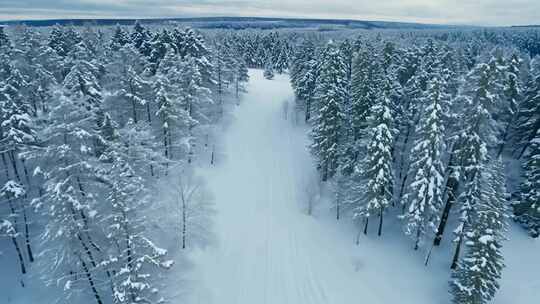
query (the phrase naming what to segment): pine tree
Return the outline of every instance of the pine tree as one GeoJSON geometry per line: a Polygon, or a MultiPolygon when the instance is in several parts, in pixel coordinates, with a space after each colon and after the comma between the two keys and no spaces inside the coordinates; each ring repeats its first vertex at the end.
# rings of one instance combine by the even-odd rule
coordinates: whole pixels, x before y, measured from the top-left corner
{"type": "Polygon", "coordinates": [[[379,96],[370,110],[370,116],[368,120],[367,146],[367,150],[364,158],[357,166],[353,177],[355,181],[352,204],[354,209],[354,216],[357,220],[362,219],[365,221],[364,233],[366,234],[370,216],[378,215],[379,219],[378,235],[382,235],[383,219],[385,210],[391,205],[392,199],[393,174],[392,167],[392,158],[391,149],[393,141],[392,118],[389,95],[390,84],[386,83],[380,92],[379,96]]]}
{"type": "Polygon", "coordinates": [[[409,186],[409,191],[405,198],[408,203],[408,212],[402,216],[406,223],[406,232],[410,235],[414,235],[415,241],[414,249],[418,249],[426,233],[434,232],[439,221],[439,215],[442,207],[444,175],[443,162],[443,154],[445,149],[444,138],[443,109],[449,101],[449,97],[446,91],[446,84],[440,74],[435,73],[436,77],[429,81],[424,108],[420,116],[419,124],[416,131],[417,136],[411,152],[411,169],[409,175],[414,178],[409,186]]]}
{"type": "Polygon", "coordinates": [[[4,217],[0,217],[0,237],[6,237],[10,238],[17,254],[18,259],[22,274],[26,274],[27,269],[23,255],[23,251],[19,243],[18,238],[21,234],[18,229],[18,219],[19,215],[14,203],[14,201],[21,198],[26,195],[26,191],[22,185],[14,181],[7,181],[5,185],[0,190],[0,198],[7,202],[9,213],[4,217]]]}
{"type": "Polygon", "coordinates": [[[540,131],[537,131],[535,138],[532,139],[527,157],[527,161],[524,166],[524,177],[525,179],[521,185],[520,194],[520,200],[514,204],[514,211],[517,220],[527,227],[531,236],[536,237],[540,236],[540,131]]]}
{"type": "Polygon", "coordinates": [[[516,121],[515,134],[517,144],[520,148],[519,157],[521,157],[529,147],[532,140],[536,135],[537,131],[540,130],[540,69],[537,71],[532,69],[530,79],[527,83],[524,94],[524,100],[520,103],[516,121]]]}
{"type": "Polygon", "coordinates": [[[117,50],[130,42],[130,38],[129,38],[127,33],[117,24],[115,31],[111,39],[110,46],[111,50],[117,50]]]}
{"type": "Polygon", "coordinates": [[[455,269],[460,254],[462,243],[471,224],[471,214],[474,210],[475,203],[480,200],[481,173],[484,169],[488,159],[488,154],[489,148],[494,146],[495,140],[494,135],[496,132],[496,122],[492,115],[493,108],[498,102],[497,95],[491,92],[496,91],[499,79],[496,78],[496,72],[491,65],[482,63],[477,65],[468,75],[467,84],[469,86],[465,91],[467,95],[468,102],[464,109],[467,114],[464,118],[464,122],[465,127],[461,135],[458,156],[463,161],[461,165],[463,169],[463,190],[458,200],[461,210],[460,224],[458,228],[455,232],[457,236],[457,242],[452,264],[452,269],[455,269]]]}
{"type": "Polygon", "coordinates": [[[518,112],[518,105],[522,98],[522,85],[519,77],[520,75],[520,71],[521,59],[515,54],[513,54],[506,66],[504,73],[502,107],[498,110],[500,125],[501,138],[499,143],[498,156],[503,153],[511,129],[518,112]]]}
{"type": "Polygon", "coordinates": [[[10,45],[10,40],[5,31],[3,26],[0,26],[0,49],[4,48],[5,47],[9,47],[10,45]]]}
{"type": "Polygon", "coordinates": [[[137,50],[138,49],[142,54],[146,54],[143,50],[144,45],[149,41],[150,37],[150,35],[148,31],[142,26],[138,20],[137,20],[134,25],[133,27],[133,31],[130,38],[131,42],[137,50]]]}
{"type": "Polygon", "coordinates": [[[106,238],[109,242],[108,247],[113,248],[117,251],[106,260],[101,263],[112,270],[112,298],[114,303],[161,303],[164,299],[158,296],[158,290],[154,285],[153,275],[156,269],[169,269],[174,262],[165,259],[167,251],[156,246],[146,234],[149,225],[143,214],[151,208],[150,190],[145,184],[144,180],[138,173],[131,164],[137,164],[140,157],[146,158],[150,155],[140,154],[142,147],[134,145],[133,141],[129,140],[130,145],[120,137],[123,133],[118,133],[110,120],[106,118],[106,122],[100,127],[107,147],[100,159],[101,162],[97,177],[107,186],[105,201],[110,204],[108,216],[104,219],[108,226],[106,238]]]}
{"type": "Polygon", "coordinates": [[[177,57],[171,49],[167,54],[163,60],[157,73],[153,85],[153,89],[157,108],[156,115],[160,121],[160,128],[162,131],[162,139],[164,147],[164,157],[170,161],[182,159],[177,155],[173,155],[177,147],[177,143],[185,142],[185,138],[189,138],[189,130],[198,123],[189,116],[190,108],[186,99],[188,93],[182,85],[182,81],[186,79],[191,83],[192,78],[181,78],[184,77],[182,68],[178,66],[178,62],[177,57]],[[187,102],[186,104],[182,104],[182,102],[187,102]]]}
{"type": "Polygon", "coordinates": [[[235,65],[233,73],[234,73],[234,80],[235,96],[238,101],[240,97],[240,93],[247,91],[246,90],[245,85],[249,80],[249,72],[246,63],[244,59],[240,57],[237,57],[235,61],[235,65]]]}
{"type": "Polygon", "coordinates": [[[338,156],[340,141],[342,136],[344,113],[343,107],[346,100],[346,70],[338,49],[332,43],[328,45],[321,65],[320,76],[317,82],[315,97],[317,102],[318,113],[312,131],[313,143],[311,147],[313,154],[318,158],[318,167],[323,181],[333,177],[336,171],[338,164],[338,156]]]}
{"type": "Polygon", "coordinates": [[[479,172],[479,177],[474,179],[478,181],[473,189],[468,187],[466,196],[475,199],[471,202],[468,226],[466,236],[467,252],[451,275],[453,279],[450,283],[453,302],[457,304],[479,304],[488,303],[494,296],[500,286],[498,281],[501,277],[501,272],[504,267],[502,254],[500,250],[505,239],[504,234],[507,228],[507,215],[505,182],[502,170],[502,164],[499,159],[485,171],[479,172]]]}
{"type": "Polygon", "coordinates": [[[368,120],[370,114],[370,110],[377,99],[378,94],[380,90],[380,84],[382,80],[382,74],[378,56],[373,48],[369,44],[362,47],[357,53],[354,59],[353,64],[351,80],[351,101],[348,112],[350,119],[350,138],[347,144],[348,151],[342,158],[342,165],[346,171],[352,171],[357,162],[365,156],[365,144],[361,143],[367,138],[368,120]]]}
{"type": "Polygon", "coordinates": [[[110,112],[115,113],[118,118],[114,120],[124,124],[127,117],[131,117],[135,124],[141,121],[145,121],[150,124],[152,121],[152,112],[149,97],[150,85],[143,73],[146,63],[142,56],[137,51],[134,46],[128,44],[113,53],[111,62],[106,66],[109,72],[108,89],[112,91],[112,94],[120,98],[127,103],[124,107],[120,107],[116,101],[111,106],[110,112]],[[140,113],[142,109],[144,112],[140,113]]]}
{"type": "Polygon", "coordinates": [[[48,265],[43,270],[45,277],[62,277],[66,285],[66,292],[70,293],[75,290],[86,289],[88,285],[97,304],[103,303],[104,290],[107,286],[99,285],[98,281],[110,278],[111,274],[100,267],[103,257],[102,230],[95,224],[102,222],[104,214],[98,193],[102,193],[106,189],[96,176],[100,157],[104,149],[103,140],[98,128],[104,121],[104,116],[101,110],[101,89],[97,82],[95,67],[86,60],[78,60],[66,77],[61,89],[56,91],[46,119],[47,124],[39,133],[43,148],[34,149],[33,159],[39,160],[40,166],[37,172],[41,172],[45,178],[43,195],[35,201],[35,206],[48,219],[42,237],[49,244],[56,244],[57,250],[44,252],[44,258],[48,265]],[[75,275],[85,279],[71,286],[75,275]]]}
{"type": "Polygon", "coordinates": [[[273,64],[271,63],[266,63],[265,66],[263,74],[266,79],[271,80],[273,79],[275,75],[274,74],[273,64]]]}
{"type": "Polygon", "coordinates": [[[312,112],[312,107],[316,82],[319,70],[318,67],[318,63],[315,57],[315,48],[312,41],[307,38],[297,49],[292,60],[290,70],[291,83],[296,96],[297,102],[301,104],[304,108],[305,114],[304,113],[305,123],[310,120],[312,112]]]}

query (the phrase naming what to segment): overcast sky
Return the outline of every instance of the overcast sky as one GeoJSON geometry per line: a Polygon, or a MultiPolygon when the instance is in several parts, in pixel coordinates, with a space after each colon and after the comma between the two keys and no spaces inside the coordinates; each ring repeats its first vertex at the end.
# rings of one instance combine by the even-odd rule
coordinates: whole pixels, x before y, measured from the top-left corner
{"type": "Polygon", "coordinates": [[[217,16],[301,17],[316,18],[331,18],[369,20],[417,22],[430,23],[486,25],[511,25],[536,24],[540,23],[540,0],[0,0],[0,20],[27,19],[74,18],[107,18],[112,17],[131,18],[164,17],[217,16]]]}

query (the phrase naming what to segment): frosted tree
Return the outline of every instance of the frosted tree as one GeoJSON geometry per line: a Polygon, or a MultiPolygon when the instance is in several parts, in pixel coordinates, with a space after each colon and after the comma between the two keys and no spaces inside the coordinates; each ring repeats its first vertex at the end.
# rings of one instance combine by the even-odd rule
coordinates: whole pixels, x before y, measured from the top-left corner
{"type": "Polygon", "coordinates": [[[503,153],[511,129],[517,116],[518,106],[522,98],[523,89],[520,79],[520,71],[521,59],[514,53],[509,59],[504,71],[503,89],[501,101],[503,101],[499,111],[500,128],[501,137],[497,154],[500,155],[503,153]]]}
{"type": "Polygon", "coordinates": [[[244,59],[240,57],[239,57],[235,59],[235,62],[233,71],[233,75],[234,79],[233,79],[235,94],[236,99],[239,100],[240,98],[240,93],[246,92],[246,88],[245,85],[249,80],[249,78],[248,69],[244,59]]]}
{"type": "Polygon", "coordinates": [[[276,53],[278,54],[275,59],[274,64],[275,69],[277,73],[282,74],[288,67],[288,60],[287,47],[282,42],[279,47],[276,47],[277,52],[276,53]]]}
{"type": "Polygon", "coordinates": [[[527,227],[531,236],[536,237],[540,236],[540,131],[537,131],[536,136],[531,140],[530,149],[527,156],[527,161],[524,166],[524,176],[525,180],[522,182],[520,192],[520,200],[514,204],[514,210],[517,216],[517,220],[522,223],[527,227]]]}
{"type": "Polygon", "coordinates": [[[428,87],[428,81],[433,78],[438,77],[445,77],[442,75],[437,75],[433,72],[437,69],[437,73],[445,73],[448,71],[436,67],[442,64],[436,60],[437,54],[436,49],[431,40],[428,40],[425,46],[419,49],[414,49],[407,58],[409,62],[403,63],[397,67],[397,71],[398,81],[403,81],[408,77],[403,88],[403,96],[395,101],[394,106],[396,114],[396,127],[398,131],[394,154],[395,154],[397,171],[396,175],[399,191],[396,200],[400,201],[405,193],[407,184],[412,177],[408,174],[411,173],[411,159],[408,157],[413,146],[413,142],[416,136],[416,131],[422,111],[422,107],[425,103],[428,87]]]}
{"type": "Polygon", "coordinates": [[[120,107],[117,102],[111,105],[111,112],[115,114],[124,121],[129,116],[136,124],[140,121],[145,121],[150,124],[152,121],[152,109],[149,98],[150,84],[145,77],[141,75],[144,71],[145,61],[133,46],[128,44],[121,48],[112,55],[112,61],[107,66],[109,73],[109,88],[114,96],[117,97],[126,103],[124,107],[120,107]]]}
{"type": "Polygon", "coordinates": [[[131,42],[135,48],[139,50],[142,54],[146,54],[144,48],[147,47],[147,44],[150,39],[150,34],[147,29],[143,27],[139,21],[136,21],[133,27],[133,30],[130,37],[131,42]]]}
{"type": "MultiPolygon", "coordinates": [[[[27,189],[31,187],[30,176],[25,157],[20,155],[36,144],[36,139],[35,128],[31,116],[30,106],[27,102],[24,89],[27,84],[22,74],[16,68],[10,68],[10,72],[8,78],[2,83],[0,80],[0,146],[2,149],[2,160],[5,167],[6,177],[6,181],[10,180],[9,171],[6,158],[9,159],[12,169],[13,177],[17,183],[23,183],[23,174],[27,189]]],[[[16,214],[22,217],[24,224],[24,235],[28,257],[30,262],[34,262],[34,258],[29,234],[29,218],[27,210],[27,198],[20,198],[21,207],[16,214]]]]}
{"type": "Polygon", "coordinates": [[[275,77],[274,72],[273,64],[269,62],[267,63],[266,63],[264,68],[263,75],[266,79],[271,80],[275,77]]]}
{"type": "Polygon", "coordinates": [[[232,53],[231,46],[225,43],[221,44],[218,44],[215,48],[213,59],[214,74],[215,84],[215,90],[217,102],[218,112],[220,118],[223,114],[224,110],[225,95],[230,84],[234,82],[235,64],[235,59],[232,53]]]}
{"type": "Polygon", "coordinates": [[[18,229],[18,221],[19,213],[16,208],[15,201],[25,196],[26,192],[22,185],[14,181],[8,181],[0,190],[0,199],[2,200],[2,204],[6,203],[9,209],[9,213],[5,215],[0,215],[0,237],[6,237],[10,238],[16,252],[22,274],[26,274],[27,269],[23,255],[23,250],[19,244],[19,238],[21,234],[18,229]]]}
{"type": "Polygon", "coordinates": [[[459,257],[462,243],[470,226],[470,215],[473,211],[476,203],[479,199],[480,183],[480,174],[484,169],[489,156],[488,149],[493,146],[496,141],[493,134],[496,134],[496,122],[492,115],[492,109],[498,102],[497,95],[491,92],[496,90],[498,81],[496,72],[491,65],[480,63],[468,75],[466,91],[468,101],[464,109],[467,114],[464,118],[464,123],[465,127],[460,139],[460,146],[457,152],[458,155],[463,161],[461,165],[463,169],[463,190],[458,200],[461,208],[460,224],[455,231],[457,238],[457,242],[452,264],[453,269],[457,266],[457,262],[459,257]]]}
{"type": "Polygon", "coordinates": [[[10,45],[10,40],[8,36],[5,32],[4,27],[0,27],[0,49],[5,47],[9,47],[10,45]]]}
{"type": "Polygon", "coordinates": [[[79,44],[82,40],[80,34],[71,26],[66,28],[56,25],[52,30],[50,34],[49,39],[48,45],[54,50],[61,56],[64,57],[68,55],[73,49],[75,45],[79,44]]]}
{"type": "Polygon", "coordinates": [[[364,229],[364,233],[367,233],[368,226],[370,217],[374,215],[379,216],[378,236],[382,235],[383,219],[385,211],[391,204],[392,200],[393,171],[392,170],[392,154],[393,134],[392,129],[393,121],[390,106],[391,103],[388,97],[390,85],[386,83],[379,96],[370,110],[370,117],[368,118],[367,149],[365,156],[360,163],[356,166],[354,175],[355,185],[352,192],[355,197],[352,201],[354,213],[354,217],[358,220],[363,219],[365,223],[364,229]]]}
{"type": "MultiPolygon", "coordinates": [[[[1,104],[0,116],[1,122],[0,127],[1,143],[4,153],[8,155],[11,161],[13,172],[18,182],[22,181],[22,173],[18,167],[19,153],[29,145],[35,144],[35,136],[30,111],[30,106],[26,102],[23,90],[28,84],[22,74],[16,68],[10,68],[10,73],[3,85],[0,81],[0,106],[1,104]]],[[[23,159],[24,171],[28,180],[28,172],[23,159]]]]}
{"type": "Polygon", "coordinates": [[[117,24],[115,30],[115,31],[111,39],[110,45],[109,47],[113,50],[117,50],[130,42],[130,39],[127,33],[117,24]]]}
{"type": "Polygon", "coordinates": [[[318,167],[323,181],[333,177],[337,169],[339,152],[340,139],[342,135],[344,115],[343,109],[346,98],[346,70],[341,56],[336,46],[330,43],[327,47],[320,69],[320,75],[317,82],[315,97],[317,102],[317,116],[314,121],[312,132],[313,143],[311,147],[312,153],[317,157],[318,167]]]}
{"type": "Polygon", "coordinates": [[[172,155],[176,151],[177,143],[183,143],[189,136],[189,131],[192,126],[196,125],[197,122],[190,117],[188,106],[181,103],[186,101],[183,98],[186,88],[182,87],[182,72],[178,65],[177,58],[172,49],[165,57],[155,77],[153,88],[157,110],[155,114],[159,118],[165,158],[171,160],[180,159],[180,155],[172,155]]]}
{"type": "Polygon", "coordinates": [[[192,161],[196,143],[194,135],[194,128],[199,125],[211,123],[211,105],[213,105],[213,101],[211,98],[211,91],[207,88],[203,86],[202,76],[196,63],[196,59],[188,56],[179,66],[179,74],[181,77],[177,84],[180,86],[180,93],[178,96],[178,101],[188,116],[185,120],[185,126],[187,129],[187,137],[183,142],[188,154],[188,162],[192,161]]]}
{"type": "Polygon", "coordinates": [[[428,84],[424,108],[421,113],[416,132],[417,136],[411,152],[411,164],[410,168],[412,180],[404,200],[408,203],[407,211],[403,216],[406,226],[406,233],[414,236],[415,241],[414,250],[418,249],[424,237],[427,233],[435,232],[436,226],[439,220],[440,209],[442,208],[444,175],[443,162],[443,154],[445,150],[444,138],[443,111],[449,101],[449,96],[446,91],[446,85],[439,72],[428,84]]]}
{"type": "Polygon", "coordinates": [[[101,269],[100,264],[102,260],[103,247],[99,240],[103,239],[102,231],[97,224],[103,220],[102,207],[96,194],[104,191],[105,187],[96,177],[96,172],[99,167],[99,158],[105,146],[98,128],[104,121],[104,116],[100,109],[102,100],[100,87],[97,82],[95,67],[88,61],[78,60],[66,77],[61,88],[56,92],[46,118],[47,124],[38,134],[43,144],[33,152],[33,158],[40,161],[39,171],[45,179],[43,195],[34,202],[36,208],[42,212],[47,221],[42,237],[47,243],[56,245],[54,251],[47,250],[42,253],[47,266],[43,268],[43,275],[47,280],[61,277],[60,281],[52,280],[48,282],[60,283],[65,281],[67,293],[90,289],[90,293],[98,304],[103,303],[103,290],[106,286],[99,285],[98,281],[110,277],[110,273],[101,269]],[[75,276],[83,279],[73,284],[75,276]]]}
{"type": "Polygon", "coordinates": [[[498,281],[501,277],[501,272],[504,267],[504,263],[501,251],[502,243],[505,239],[504,235],[507,228],[508,211],[506,204],[505,178],[502,172],[503,168],[500,160],[497,160],[486,170],[478,173],[480,176],[474,188],[467,188],[467,196],[474,200],[470,215],[470,223],[466,234],[467,240],[466,244],[467,250],[464,256],[459,262],[456,269],[452,273],[452,280],[450,284],[454,304],[478,304],[487,303],[492,300],[500,285],[498,281]]]}
{"type": "Polygon", "coordinates": [[[306,123],[311,119],[313,99],[314,99],[316,83],[319,71],[318,67],[318,63],[315,57],[315,49],[311,40],[306,40],[299,48],[299,49],[295,55],[290,70],[292,85],[298,102],[303,103],[305,115],[304,115],[306,123]]]}
{"type": "Polygon", "coordinates": [[[180,246],[183,249],[196,246],[204,246],[208,241],[212,234],[211,229],[211,216],[214,212],[213,207],[213,199],[205,185],[203,180],[195,175],[190,169],[183,170],[176,181],[176,196],[179,218],[179,224],[180,246]]]}
{"type": "Polygon", "coordinates": [[[380,89],[380,85],[382,78],[381,68],[378,55],[371,45],[366,44],[359,50],[354,58],[353,63],[351,83],[351,101],[349,106],[348,115],[350,118],[350,123],[349,140],[346,144],[348,150],[343,154],[342,165],[346,171],[351,171],[354,167],[365,155],[365,142],[367,135],[368,123],[368,119],[370,115],[370,110],[377,99],[380,89]]]}
{"type": "Polygon", "coordinates": [[[526,88],[523,93],[524,97],[523,101],[520,103],[516,121],[515,132],[516,142],[520,148],[519,153],[520,158],[524,154],[529,147],[538,130],[540,130],[540,69],[531,68],[531,76],[527,83],[526,88]]]}
{"type": "MultiPolygon", "coordinates": [[[[108,134],[105,138],[108,147],[100,158],[101,162],[97,177],[103,183],[107,185],[105,200],[109,205],[110,211],[103,219],[107,226],[106,238],[109,242],[108,247],[112,249],[110,257],[100,263],[106,268],[111,270],[112,299],[114,303],[161,303],[165,300],[159,296],[155,282],[158,270],[171,268],[173,261],[165,259],[167,251],[155,245],[148,235],[149,224],[144,215],[151,208],[150,189],[145,185],[145,181],[136,171],[131,164],[140,157],[140,147],[127,145],[111,124],[103,124],[101,133],[108,134]]],[[[129,143],[134,144],[130,139],[129,143]]]]}

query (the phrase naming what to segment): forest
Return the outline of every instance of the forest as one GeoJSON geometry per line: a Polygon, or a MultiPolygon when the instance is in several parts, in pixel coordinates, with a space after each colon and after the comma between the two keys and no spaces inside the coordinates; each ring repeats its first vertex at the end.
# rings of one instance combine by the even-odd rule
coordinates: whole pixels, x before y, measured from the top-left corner
{"type": "MultiPolygon", "coordinates": [[[[0,265],[16,265],[16,271],[0,271],[0,284],[30,291],[38,284],[52,288],[56,303],[182,303],[182,297],[171,293],[170,273],[184,273],[189,255],[181,252],[205,247],[212,237],[213,201],[219,201],[196,172],[198,166],[218,166],[228,158],[221,142],[223,125],[231,122],[235,109],[244,105],[251,73],[261,73],[268,82],[278,76],[286,76],[295,95],[286,111],[292,113],[306,138],[318,178],[301,202],[308,204],[306,214],[312,215],[316,192],[324,191],[333,220],[352,222],[355,243],[360,249],[365,237],[376,237],[380,243],[403,237],[429,271],[433,252],[446,251],[449,299],[456,304],[484,304],[495,299],[506,264],[502,248],[515,232],[510,226],[538,241],[540,233],[540,29],[531,28],[472,28],[380,30],[335,29],[193,29],[172,23],[147,25],[136,22],[132,25],[100,26],[96,25],[35,27],[14,24],[0,29],[0,265]],[[172,208],[160,201],[174,201],[172,208]]],[[[24,303],[8,297],[7,303],[24,303]]]]}

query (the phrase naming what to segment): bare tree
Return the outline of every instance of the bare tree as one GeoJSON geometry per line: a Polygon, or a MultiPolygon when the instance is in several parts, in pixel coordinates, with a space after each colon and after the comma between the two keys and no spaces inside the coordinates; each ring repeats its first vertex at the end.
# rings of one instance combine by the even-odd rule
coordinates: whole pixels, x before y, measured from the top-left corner
{"type": "Polygon", "coordinates": [[[202,178],[198,177],[190,170],[185,170],[178,176],[177,187],[177,203],[179,218],[179,228],[181,239],[181,248],[185,249],[190,245],[195,245],[204,246],[211,238],[211,222],[210,218],[214,212],[213,205],[213,199],[206,187],[202,178]]]}

